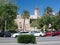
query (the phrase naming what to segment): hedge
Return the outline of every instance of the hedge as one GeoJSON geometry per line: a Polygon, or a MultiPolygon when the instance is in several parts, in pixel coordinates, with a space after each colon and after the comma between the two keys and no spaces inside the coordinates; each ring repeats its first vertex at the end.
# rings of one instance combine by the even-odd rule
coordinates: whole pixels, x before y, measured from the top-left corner
{"type": "Polygon", "coordinates": [[[17,42],[20,43],[36,43],[35,36],[33,35],[19,35],[17,38],[17,42]]]}

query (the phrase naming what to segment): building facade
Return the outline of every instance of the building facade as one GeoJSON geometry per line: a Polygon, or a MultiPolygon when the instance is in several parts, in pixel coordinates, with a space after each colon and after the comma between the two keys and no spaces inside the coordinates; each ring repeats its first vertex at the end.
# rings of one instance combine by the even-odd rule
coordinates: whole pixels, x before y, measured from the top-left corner
{"type": "Polygon", "coordinates": [[[23,28],[25,28],[24,31],[30,31],[34,30],[33,27],[30,26],[30,19],[35,19],[40,18],[39,14],[39,10],[40,9],[36,8],[34,10],[34,15],[30,15],[29,19],[25,19],[25,27],[24,24],[24,19],[20,16],[22,15],[17,15],[17,19],[16,17],[15,21],[18,26],[18,30],[20,31],[23,31],[23,28]]]}

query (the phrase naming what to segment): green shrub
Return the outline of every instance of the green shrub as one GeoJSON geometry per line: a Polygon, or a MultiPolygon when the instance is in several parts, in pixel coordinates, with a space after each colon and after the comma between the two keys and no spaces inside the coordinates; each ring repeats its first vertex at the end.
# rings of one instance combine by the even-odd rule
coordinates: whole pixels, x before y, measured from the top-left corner
{"type": "Polygon", "coordinates": [[[35,36],[33,35],[19,35],[17,39],[17,42],[20,43],[36,43],[35,36]]]}

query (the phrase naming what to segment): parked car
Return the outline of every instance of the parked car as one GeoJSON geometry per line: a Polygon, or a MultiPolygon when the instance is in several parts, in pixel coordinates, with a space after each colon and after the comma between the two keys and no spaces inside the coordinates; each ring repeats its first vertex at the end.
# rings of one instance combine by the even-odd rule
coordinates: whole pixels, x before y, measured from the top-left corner
{"type": "Polygon", "coordinates": [[[45,33],[45,36],[59,36],[60,35],[60,31],[49,31],[45,33]]]}
{"type": "Polygon", "coordinates": [[[30,35],[31,33],[26,31],[24,32],[25,31],[21,31],[23,32],[15,33],[10,37],[14,37],[15,38],[19,35],[30,35]]]}
{"type": "Polygon", "coordinates": [[[41,31],[31,31],[31,32],[34,36],[38,36],[39,38],[39,36],[44,37],[45,35],[45,33],[41,31]]]}
{"type": "Polygon", "coordinates": [[[11,37],[14,37],[15,38],[19,35],[21,34],[19,33],[14,33],[14,35],[13,33],[11,37]]]}
{"type": "Polygon", "coordinates": [[[57,36],[59,36],[60,35],[60,31],[55,31],[54,35],[57,36]]]}
{"type": "Polygon", "coordinates": [[[55,34],[55,32],[49,31],[45,33],[45,36],[54,36],[55,34]]]}
{"type": "Polygon", "coordinates": [[[23,31],[19,33],[22,35],[30,35],[32,33],[30,32],[26,32],[28,31],[23,32],[23,31]]]}
{"type": "Polygon", "coordinates": [[[4,33],[0,32],[0,37],[4,37],[4,33]]]}
{"type": "Polygon", "coordinates": [[[11,37],[11,33],[6,31],[2,32],[0,32],[0,37],[11,37]]]}
{"type": "Polygon", "coordinates": [[[4,31],[4,37],[11,37],[11,33],[6,31],[5,33],[4,31]]]}

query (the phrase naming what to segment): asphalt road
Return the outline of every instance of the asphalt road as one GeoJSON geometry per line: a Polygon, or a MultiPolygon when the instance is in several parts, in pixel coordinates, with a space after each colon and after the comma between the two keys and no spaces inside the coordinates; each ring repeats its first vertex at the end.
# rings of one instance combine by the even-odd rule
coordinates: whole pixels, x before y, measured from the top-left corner
{"type": "Polygon", "coordinates": [[[60,36],[57,36],[53,37],[36,37],[36,42],[38,43],[34,44],[21,44],[17,43],[17,39],[15,38],[4,38],[0,37],[0,45],[60,45],[60,36]]]}

